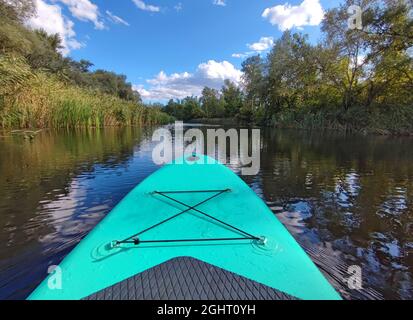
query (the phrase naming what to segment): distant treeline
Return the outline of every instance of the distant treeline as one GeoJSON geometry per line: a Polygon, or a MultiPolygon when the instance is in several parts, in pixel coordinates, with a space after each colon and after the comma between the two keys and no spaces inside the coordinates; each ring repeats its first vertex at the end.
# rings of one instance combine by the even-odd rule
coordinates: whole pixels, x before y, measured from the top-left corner
{"type": "Polygon", "coordinates": [[[397,0],[364,0],[362,1],[344,1],[339,7],[328,10],[322,24],[322,41],[315,45],[310,43],[307,35],[285,31],[266,57],[252,56],[245,60],[242,65],[243,76],[241,88],[227,81],[221,91],[205,87],[200,98],[190,97],[177,101],[170,101],[164,109],[170,114],[179,119],[230,117],[245,122],[275,126],[309,128],[332,128],[348,130],[360,130],[384,133],[413,134],[413,5],[411,1],[397,0]],[[363,10],[362,19],[362,30],[349,28],[349,6],[359,4],[363,10]]]}
{"type": "Polygon", "coordinates": [[[164,110],[169,114],[180,120],[188,120],[206,118],[221,118],[237,116],[243,106],[244,100],[244,95],[240,88],[227,79],[221,91],[212,88],[204,87],[201,98],[195,97],[190,97],[180,100],[170,100],[164,110]]]}
{"type": "Polygon", "coordinates": [[[6,128],[27,127],[59,127],[150,124],[165,123],[172,119],[158,108],[147,108],[143,104],[139,93],[133,90],[131,84],[126,81],[126,76],[103,70],[90,71],[94,64],[85,60],[76,61],[61,54],[62,41],[59,35],[50,35],[42,30],[30,30],[23,23],[35,13],[35,5],[33,0],[0,0],[0,127],[6,128]]]}

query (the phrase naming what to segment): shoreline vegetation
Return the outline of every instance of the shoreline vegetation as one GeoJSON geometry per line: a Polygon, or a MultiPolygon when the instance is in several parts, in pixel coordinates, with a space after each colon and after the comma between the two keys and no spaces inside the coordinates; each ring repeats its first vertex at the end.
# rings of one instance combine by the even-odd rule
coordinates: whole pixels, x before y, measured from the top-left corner
{"type": "Polygon", "coordinates": [[[28,29],[25,24],[28,18],[35,14],[34,0],[0,0],[0,129],[25,129],[154,125],[170,123],[175,120],[194,122],[200,119],[207,123],[224,125],[234,123],[249,125],[305,129],[331,129],[343,131],[395,135],[413,135],[413,9],[411,1],[396,0],[363,0],[362,30],[349,28],[349,15],[347,11],[354,1],[344,0],[340,6],[327,11],[321,27],[322,37],[318,44],[313,44],[305,34],[287,31],[277,40],[267,56],[249,56],[242,64],[242,78],[239,84],[226,80],[221,90],[205,87],[200,97],[193,96],[178,100],[170,100],[166,105],[160,104],[144,105],[140,95],[126,80],[126,76],[103,70],[92,70],[93,63],[86,60],[76,61],[61,54],[62,42],[58,35],[49,35],[45,31],[28,29]]]}
{"type": "Polygon", "coordinates": [[[159,108],[146,107],[140,101],[126,100],[111,94],[105,93],[97,89],[85,88],[66,83],[55,76],[39,71],[33,71],[27,63],[24,58],[11,55],[1,55],[0,60],[0,99],[0,128],[51,128],[74,127],[92,127],[130,125],[144,125],[163,124],[171,121],[171,117],[162,112],[159,108]]]}
{"type": "Polygon", "coordinates": [[[144,105],[138,92],[134,91],[131,84],[127,82],[125,76],[102,70],[90,71],[93,64],[87,60],[76,61],[61,54],[62,42],[58,35],[49,35],[41,30],[29,30],[24,23],[35,11],[34,1],[28,0],[16,0],[12,2],[0,0],[0,128],[7,129],[27,129],[117,126],[126,125],[151,125],[168,123],[172,121],[172,117],[163,112],[159,107],[153,107],[144,105]]]}
{"type": "Polygon", "coordinates": [[[180,100],[170,100],[165,108],[166,112],[179,120],[190,121],[194,119],[211,119],[230,118],[241,123],[274,127],[308,129],[331,129],[352,132],[373,133],[387,135],[413,135],[413,15],[413,5],[412,1],[392,0],[387,1],[373,0],[362,1],[361,29],[349,28],[350,18],[348,8],[358,2],[344,0],[339,7],[330,9],[326,13],[321,27],[322,39],[318,44],[311,43],[307,35],[286,30],[266,57],[258,55],[248,57],[242,64],[243,75],[241,88],[227,80],[221,91],[211,88],[205,87],[201,97],[190,97],[180,100]]]}

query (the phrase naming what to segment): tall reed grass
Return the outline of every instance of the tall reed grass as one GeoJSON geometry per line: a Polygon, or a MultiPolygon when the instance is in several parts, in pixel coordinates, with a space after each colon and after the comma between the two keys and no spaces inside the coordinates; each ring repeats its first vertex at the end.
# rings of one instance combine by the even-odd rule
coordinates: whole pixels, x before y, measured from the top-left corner
{"type": "Polygon", "coordinates": [[[107,126],[163,124],[171,121],[170,117],[158,108],[152,108],[133,102],[126,101],[116,97],[96,91],[77,87],[63,82],[54,75],[43,72],[33,72],[23,58],[4,54],[0,59],[0,128],[50,128],[73,127],[98,127],[107,126]]]}
{"type": "Polygon", "coordinates": [[[413,108],[410,106],[392,106],[377,108],[372,112],[362,107],[357,106],[351,108],[345,112],[339,110],[319,111],[314,113],[303,111],[291,111],[281,112],[273,117],[269,125],[272,126],[286,128],[313,129],[329,129],[352,132],[372,133],[386,135],[413,135],[413,108]]]}

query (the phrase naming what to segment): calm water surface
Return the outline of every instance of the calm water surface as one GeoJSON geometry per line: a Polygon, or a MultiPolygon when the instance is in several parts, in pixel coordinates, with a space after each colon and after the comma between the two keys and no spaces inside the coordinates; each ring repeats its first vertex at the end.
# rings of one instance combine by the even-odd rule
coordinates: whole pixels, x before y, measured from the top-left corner
{"type": "MultiPolygon", "coordinates": [[[[336,288],[346,299],[413,299],[413,139],[406,138],[347,136],[330,132],[326,133],[262,129],[261,171],[257,176],[243,178],[268,205],[310,255],[313,260],[336,288]],[[363,291],[349,290],[345,280],[350,265],[360,265],[363,271],[363,291]]],[[[24,299],[44,277],[48,266],[58,264],[83,237],[137,184],[159,168],[152,161],[152,129],[126,129],[43,132],[31,141],[18,137],[0,137],[0,299],[24,299]]],[[[240,168],[231,164],[231,169],[238,173],[240,168]]]]}

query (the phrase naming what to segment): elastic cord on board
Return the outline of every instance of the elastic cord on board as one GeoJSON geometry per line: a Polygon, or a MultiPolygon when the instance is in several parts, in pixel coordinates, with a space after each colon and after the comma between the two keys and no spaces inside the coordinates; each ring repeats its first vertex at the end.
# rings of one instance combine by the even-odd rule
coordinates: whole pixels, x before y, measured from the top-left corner
{"type": "Polygon", "coordinates": [[[254,236],[249,233],[238,228],[196,208],[227,192],[232,191],[229,189],[224,189],[222,190],[200,190],[178,191],[155,191],[151,194],[159,195],[164,197],[186,207],[186,209],[139,232],[123,240],[113,242],[115,246],[123,244],[131,244],[138,245],[148,243],[169,243],[192,242],[206,242],[229,241],[239,241],[252,240],[261,241],[262,238],[254,236]],[[139,236],[164,224],[192,210],[197,212],[245,236],[244,237],[232,238],[222,238],[200,239],[178,239],[156,240],[143,240],[139,239],[139,236]],[[168,195],[169,194],[184,194],[187,193],[215,193],[215,194],[200,202],[195,205],[191,206],[168,195]]]}

